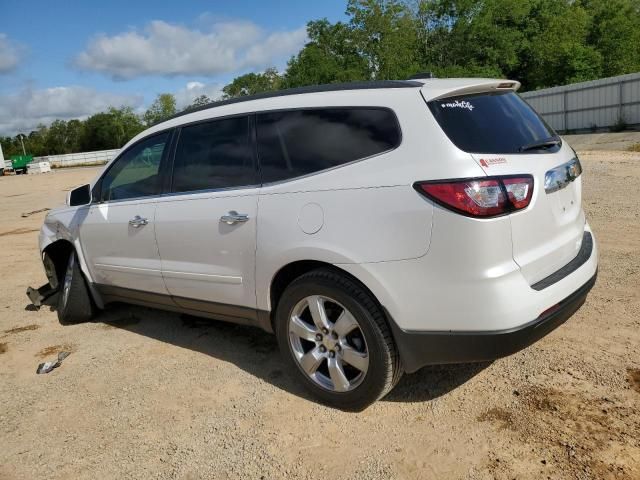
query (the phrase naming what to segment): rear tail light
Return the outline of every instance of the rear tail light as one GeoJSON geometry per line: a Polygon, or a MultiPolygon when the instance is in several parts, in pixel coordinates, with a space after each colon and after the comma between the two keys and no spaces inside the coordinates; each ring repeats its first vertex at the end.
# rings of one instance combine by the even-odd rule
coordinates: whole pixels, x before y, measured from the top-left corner
{"type": "Polygon", "coordinates": [[[507,214],[527,207],[531,201],[533,190],[533,177],[528,175],[510,176],[477,178],[471,179],[420,182],[414,183],[414,188],[420,193],[437,203],[449,209],[468,216],[477,217],[492,217],[507,214]]]}

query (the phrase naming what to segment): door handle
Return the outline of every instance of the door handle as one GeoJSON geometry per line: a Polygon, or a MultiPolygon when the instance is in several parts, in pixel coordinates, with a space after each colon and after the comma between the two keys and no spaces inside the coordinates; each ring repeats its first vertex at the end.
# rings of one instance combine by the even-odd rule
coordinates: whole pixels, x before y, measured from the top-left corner
{"type": "Polygon", "coordinates": [[[233,210],[224,215],[220,219],[220,221],[229,225],[232,225],[238,223],[243,223],[249,221],[249,216],[246,214],[241,214],[233,210]]]}
{"type": "Polygon", "coordinates": [[[148,224],[148,220],[137,215],[133,218],[134,219],[129,220],[129,224],[135,228],[140,228],[138,227],[146,225],[148,224]]]}

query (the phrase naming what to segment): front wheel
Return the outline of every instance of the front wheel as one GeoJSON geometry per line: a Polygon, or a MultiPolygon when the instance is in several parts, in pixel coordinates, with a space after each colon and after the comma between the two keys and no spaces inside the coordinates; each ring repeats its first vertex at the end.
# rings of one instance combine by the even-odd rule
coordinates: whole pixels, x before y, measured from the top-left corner
{"type": "Polygon", "coordinates": [[[383,312],[377,303],[362,286],[350,278],[335,271],[322,269],[310,272],[298,278],[284,292],[276,310],[276,331],[281,351],[296,375],[313,395],[328,405],[347,410],[359,411],[387,394],[397,382],[402,372],[397,351],[383,312]]]}
{"type": "Polygon", "coordinates": [[[75,252],[73,250],[69,256],[65,273],[61,283],[58,301],[57,311],[58,319],[62,325],[84,322],[90,320],[93,314],[93,308],[86,283],[78,264],[75,252]]]}

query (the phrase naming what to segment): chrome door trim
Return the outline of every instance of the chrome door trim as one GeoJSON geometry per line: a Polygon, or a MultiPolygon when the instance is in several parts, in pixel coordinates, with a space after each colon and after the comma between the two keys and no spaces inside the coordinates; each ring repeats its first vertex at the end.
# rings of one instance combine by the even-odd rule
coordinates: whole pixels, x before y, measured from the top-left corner
{"type": "Polygon", "coordinates": [[[243,282],[242,276],[231,276],[211,274],[186,272],[172,271],[163,270],[162,273],[164,277],[174,278],[178,279],[195,280],[217,283],[237,285],[241,285],[243,282]]]}

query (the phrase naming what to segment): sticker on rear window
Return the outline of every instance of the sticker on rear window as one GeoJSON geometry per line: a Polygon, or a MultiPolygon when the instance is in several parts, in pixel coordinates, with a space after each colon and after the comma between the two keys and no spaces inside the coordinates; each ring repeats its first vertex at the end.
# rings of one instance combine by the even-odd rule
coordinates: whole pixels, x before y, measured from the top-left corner
{"type": "Polygon", "coordinates": [[[471,112],[474,108],[474,107],[470,102],[466,101],[462,101],[456,100],[455,102],[443,103],[441,104],[441,108],[456,108],[467,109],[471,112]]]}

